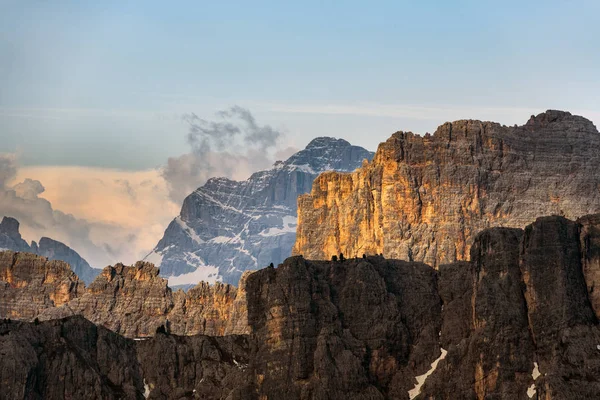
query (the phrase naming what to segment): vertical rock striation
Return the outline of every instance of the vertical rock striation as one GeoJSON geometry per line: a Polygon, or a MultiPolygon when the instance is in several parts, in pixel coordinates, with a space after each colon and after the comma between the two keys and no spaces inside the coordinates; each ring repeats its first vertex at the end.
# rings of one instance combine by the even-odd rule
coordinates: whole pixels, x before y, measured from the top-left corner
{"type": "Polygon", "coordinates": [[[68,263],[75,274],[88,285],[100,274],[100,269],[92,268],[85,259],[84,259],[74,250],[62,243],[47,237],[42,237],[40,240],[38,245],[34,247],[35,242],[32,242],[32,248],[33,252],[41,256],[46,257],[50,260],[60,260],[68,263]]]}
{"type": "MultiPolygon", "coordinates": [[[[202,282],[185,293],[180,290],[174,293],[167,285],[167,280],[160,277],[158,269],[153,264],[139,261],[134,266],[125,266],[121,264],[106,267],[85,292],[60,307],[48,308],[40,312],[38,316],[41,320],[55,319],[75,315],[81,315],[94,323],[105,327],[127,337],[135,338],[153,336],[159,326],[164,326],[173,334],[185,335],[204,334],[219,336],[227,334],[246,333],[248,329],[245,317],[246,308],[237,297],[238,289],[228,284],[217,283],[213,285],[202,282]]],[[[244,291],[240,288],[240,299],[244,298],[244,291]]]]}
{"type": "MultiPolygon", "coordinates": [[[[311,261],[299,256],[289,258],[277,268],[267,268],[245,276],[244,296],[230,302],[229,320],[244,317],[248,328],[246,334],[215,337],[202,335],[178,336],[166,332],[133,341],[78,317],[32,323],[0,321],[0,381],[7,398],[64,398],[68,394],[77,398],[198,398],[239,400],[284,399],[312,400],[339,399],[367,400],[382,399],[520,399],[542,398],[548,400],[600,398],[600,329],[594,289],[597,285],[600,213],[571,221],[561,216],[541,217],[524,229],[495,227],[477,234],[470,249],[470,260],[441,265],[438,270],[419,262],[388,260],[379,255],[335,261],[311,261]]],[[[115,292],[115,297],[96,297],[98,303],[112,302],[115,318],[135,327],[135,319],[127,312],[137,312],[143,328],[149,312],[166,304],[154,292],[165,284],[153,266],[141,263],[131,267],[117,266],[106,269],[94,286],[97,293],[115,292]],[[147,297],[147,304],[139,303],[134,293],[147,297]]],[[[226,284],[210,294],[209,286],[196,287],[199,304],[223,302],[226,284]]],[[[203,318],[201,313],[182,318],[195,325],[203,318]]]]}
{"type": "Polygon", "coordinates": [[[441,318],[441,304],[436,288],[436,275],[434,270],[423,264],[384,260],[376,257],[338,262],[322,262],[308,261],[300,257],[292,257],[276,269],[268,268],[252,274],[247,281],[248,301],[248,320],[257,345],[250,365],[257,377],[257,390],[260,398],[310,399],[341,398],[368,399],[402,398],[413,385],[411,377],[427,371],[429,361],[439,356],[438,335],[441,318]]]}
{"type": "Polygon", "coordinates": [[[71,270],[67,263],[55,260],[51,261],[43,257],[27,253],[17,253],[10,251],[0,252],[0,318],[22,319],[27,320],[35,318],[44,309],[62,306],[83,293],[86,287],[71,270]]]}
{"type": "Polygon", "coordinates": [[[387,257],[426,262],[434,267],[459,260],[467,260],[474,236],[487,227],[502,226],[519,228],[533,222],[537,217],[554,214],[573,218],[600,211],[600,135],[590,120],[561,111],[548,111],[532,118],[523,126],[507,127],[496,123],[464,120],[444,124],[432,135],[419,136],[409,132],[398,132],[379,146],[373,161],[352,173],[326,172],[316,179],[310,194],[300,196],[298,200],[298,227],[294,253],[313,259],[326,259],[341,252],[349,256],[382,253],[387,257]]]}

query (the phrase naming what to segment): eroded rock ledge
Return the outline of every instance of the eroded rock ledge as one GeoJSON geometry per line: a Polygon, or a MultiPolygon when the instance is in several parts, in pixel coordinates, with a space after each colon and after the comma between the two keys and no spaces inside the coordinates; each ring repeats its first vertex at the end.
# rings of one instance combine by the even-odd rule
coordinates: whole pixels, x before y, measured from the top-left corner
{"type": "Polygon", "coordinates": [[[291,257],[277,268],[262,269],[248,276],[246,283],[248,335],[219,337],[163,335],[140,341],[126,339],[77,317],[39,323],[3,322],[0,328],[0,381],[12,384],[18,397],[62,398],[71,384],[85,398],[142,398],[145,392],[149,398],[269,399],[409,399],[409,392],[418,399],[573,399],[600,397],[600,331],[598,327],[598,274],[600,215],[591,215],[574,222],[558,216],[540,218],[525,229],[493,228],[478,234],[471,249],[471,261],[443,265],[437,271],[422,263],[388,260],[377,256],[334,262],[291,257]],[[419,390],[415,391],[416,377],[430,372],[419,390]],[[69,377],[58,382],[56,372],[69,377]],[[429,366],[438,359],[435,369],[429,366]]]}
{"type": "Polygon", "coordinates": [[[50,320],[75,315],[81,315],[93,322],[130,338],[154,336],[157,328],[164,324],[173,334],[186,335],[204,334],[218,336],[229,334],[242,334],[248,332],[245,298],[245,276],[240,282],[239,288],[219,283],[212,285],[202,282],[185,293],[181,291],[173,292],[167,285],[167,280],[158,276],[159,271],[152,263],[139,262],[132,266],[117,265],[106,267],[102,272],[87,288],[70,269],[68,264],[60,261],[49,261],[45,258],[27,253],[16,253],[8,251],[0,253],[0,318],[50,320]]]}

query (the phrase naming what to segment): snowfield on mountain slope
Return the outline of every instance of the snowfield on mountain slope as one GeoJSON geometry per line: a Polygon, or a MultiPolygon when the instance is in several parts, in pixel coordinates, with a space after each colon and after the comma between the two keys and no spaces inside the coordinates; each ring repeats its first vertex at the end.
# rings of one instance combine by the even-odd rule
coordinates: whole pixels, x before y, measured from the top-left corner
{"type": "Polygon", "coordinates": [[[171,284],[194,284],[201,280],[212,282],[221,281],[237,285],[243,271],[263,268],[271,263],[278,264],[290,255],[295,241],[297,222],[297,196],[311,191],[313,181],[319,173],[330,170],[353,171],[361,165],[364,159],[372,159],[373,153],[340,139],[326,138],[316,138],[303,150],[299,151],[283,162],[276,162],[271,169],[254,173],[248,180],[240,182],[225,178],[212,178],[185,199],[179,216],[173,220],[152,253],[145,259],[154,261],[171,284]]]}

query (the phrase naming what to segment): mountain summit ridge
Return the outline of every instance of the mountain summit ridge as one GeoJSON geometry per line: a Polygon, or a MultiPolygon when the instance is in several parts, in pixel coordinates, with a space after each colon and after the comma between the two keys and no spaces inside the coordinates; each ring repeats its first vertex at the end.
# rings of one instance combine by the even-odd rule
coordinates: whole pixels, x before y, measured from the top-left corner
{"type": "Polygon", "coordinates": [[[298,229],[293,253],[313,259],[326,259],[341,252],[348,256],[383,253],[386,257],[422,261],[434,266],[467,258],[475,234],[485,228],[498,226],[521,227],[533,222],[539,216],[555,214],[573,218],[600,211],[600,135],[591,120],[563,111],[550,110],[532,117],[522,126],[507,126],[494,122],[463,120],[441,124],[434,133],[420,136],[410,132],[397,132],[379,146],[373,160],[357,170],[349,173],[328,172],[315,179],[311,192],[298,198],[298,229]]]}
{"type": "Polygon", "coordinates": [[[58,260],[63,261],[69,264],[71,269],[76,273],[79,278],[87,284],[91,283],[101,270],[92,268],[87,261],[80,256],[77,252],[63,243],[47,237],[42,237],[38,243],[32,241],[30,246],[22,237],[19,231],[20,224],[18,220],[12,217],[4,216],[0,224],[0,249],[9,250],[19,252],[26,252],[31,253],[48,258],[50,260],[58,260]]]}
{"type": "Polygon", "coordinates": [[[314,178],[320,173],[327,170],[351,171],[362,165],[364,159],[370,159],[374,154],[345,140],[328,137],[320,137],[312,140],[307,146],[284,161],[276,161],[270,169],[253,173],[246,181],[236,181],[226,178],[213,177],[185,198],[179,215],[168,226],[163,237],[152,252],[144,259],[160,267],[161,275],[168,278],[172,286],[194,284],[202,280],[212,282],[220,280],[236,285],[243,271],[259,269],[272,263],[277,264],[289,256],[295,239],[297,196],[310,190],[314,178]]]}

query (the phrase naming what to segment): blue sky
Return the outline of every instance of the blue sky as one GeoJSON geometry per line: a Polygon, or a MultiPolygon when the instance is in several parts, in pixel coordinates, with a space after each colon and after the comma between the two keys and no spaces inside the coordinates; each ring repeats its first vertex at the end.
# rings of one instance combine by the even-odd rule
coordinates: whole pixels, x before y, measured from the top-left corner
{"type": "Polygon", "coordinates": [[[508,125],[525,123],[530,115],[550,108],[568,110],[600,123],[600,1],[590,1],[345,1],[297,2],[167,1],[0,0],[0,199],[0,214],[18,217],[24,237],[30,241],[46,235],[70,245],[97,268],[118,261],[131,263],[149,253],[179,210],[183,198],[212,175],[242,179],[322,135],[341,137],[372,150],[397,130],[429,133],[446,121],[468,118],[498,121],[508,125]],[[181,116],[193,113],[200,119],[214,122],[218,110],[231,110],[235,104],[249,110],[255,119],[233,121],[254,131],[238,135],[225,155],[216,147],[195,149],[185,140],[190,128],[181,116]],[[242,140],[255,132],[284,132],[277,144],[254,147],[242,140]]]}
{"type": "Polygon", "coordinates": [[[530,114],[552,108],[572,110],[599,122],[600,102],[600,1],[516,1],[262,2],[66,1],[0,0],[0,152],[18,152],[22,165],[75,165],[139,170],[163,165],[167,158],[190,151],[185,141],[186,127],[179,116],[192,112],[205,118],[235,104],[251,109],[259,121],[287,132],[283,144],[301,147],[316,135],[338,136],[372,149],[396,130],[432,131],[446,120],[465,118],[494,119],[507,124],[524,123],[530,114]]]}

